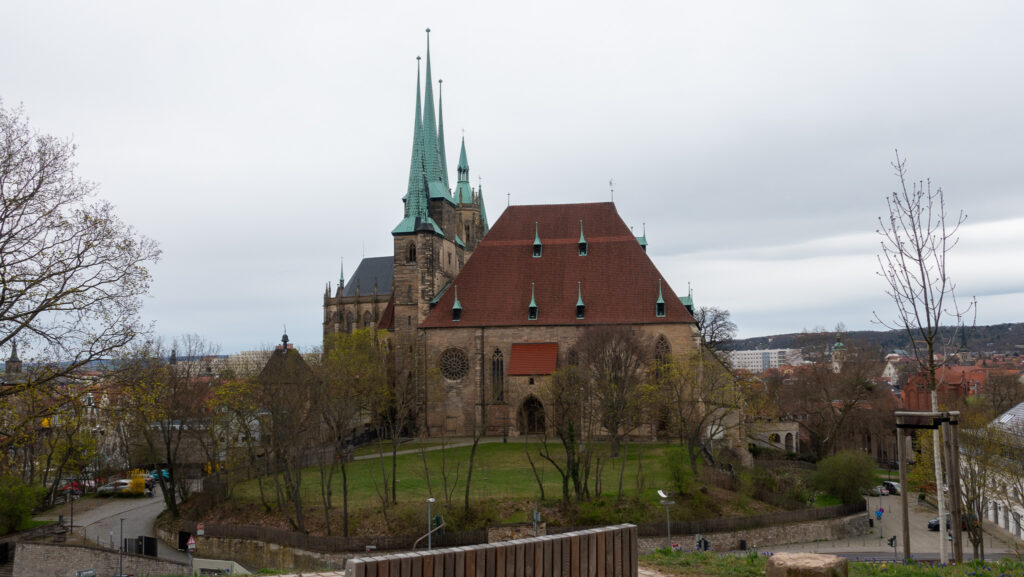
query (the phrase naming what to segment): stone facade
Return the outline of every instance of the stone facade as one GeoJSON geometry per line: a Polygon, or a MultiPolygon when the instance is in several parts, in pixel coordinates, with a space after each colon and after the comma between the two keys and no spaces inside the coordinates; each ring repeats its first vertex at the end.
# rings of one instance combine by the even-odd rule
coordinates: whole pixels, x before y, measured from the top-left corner
{"type": "MultiPolygon", "coordinates": [[[[587,328],[583,325],[570,326],[534,326],[449,328],[425,330],[425,353],[431,381],[428,385],[423,412],[430,436],[471,434],[483,411],[484,427],[487,435],[504,435],[517,436],[527,432],[523,430],[525,415],[523,410],[529,400],[539,398],[550,377],[546,374],[509,376],[507,368],[511,355],[511,345],[515,343],[556,343],[562,361],[587,328]],[[441,355],[452,348],[464,352],[470,362],[465,375],[459,379],[447,379],[440,372],[441,355]],[[497,374],[491,369],[495,358],[501,358],[505,365],[504,371],[497,374]]],[[[652,341],[662,335],[671,346],[671,354],[681,359],[696,351],[698,337],[695,325],[679,324],[641,325],[636,328],[643,337],[652,341]]]]}
{"type": "MultiPolygon", "coordinates": [[[[13,577],[64,577],[80,570],[94,569],[98,575],[115,575],[118,569],[119,555],[116,551],[100,548],[66,544],[45,544],[26,542],[16,543],[13,577]]],[[[124,554],[123,559],[123,573],[139,575],[188,575],[188,565],[132,554],[124,554]]]]}

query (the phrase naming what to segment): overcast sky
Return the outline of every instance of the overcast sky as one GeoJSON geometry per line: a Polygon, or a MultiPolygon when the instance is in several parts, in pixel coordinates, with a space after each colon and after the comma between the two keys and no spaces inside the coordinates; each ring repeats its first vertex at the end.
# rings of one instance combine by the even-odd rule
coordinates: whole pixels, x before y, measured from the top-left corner
{"type": "Polygon", "coordinates": [[[1024,4],[1017,2],[515,2],[499,6],[486,2],[2,2],[0,21],[0,97],[8,108],[22,103],[33,127],[75,139],[81,176],[96,182],[124,220],[159,242],[164,252],[144,312],[162,336],[198,333],[231,352],[273,344],[286,324],[291,340],[303,349],[320,343],[324,284],[337,281],[341,257],[350,276],[361,257],[391,254],[391,229],[401,220],[412,135],[417,55],[425,55],[425,27],[430,27],[434,79],[444,79],[444,118],[452,180],[463,132],[474,186],[481,177],[488,213],[493,224],[509,201],[516,204],[607,201],[611,178],[618,212],[639,234],[645,222],[650,255],[678,294],[692,284],[696,303],[730,309],[742,338],[844,323],[849,329],[872,329],[873,311],[892,317],[876,261],[878,217],[896,183],[891,166],[895,148],[908,157],[912,178],[929,178],[945,190],[947,204],[970,215],[949,267],[962,295],[979,297],[978,324],[1024,321],[1024,75],[1024,4]]]}

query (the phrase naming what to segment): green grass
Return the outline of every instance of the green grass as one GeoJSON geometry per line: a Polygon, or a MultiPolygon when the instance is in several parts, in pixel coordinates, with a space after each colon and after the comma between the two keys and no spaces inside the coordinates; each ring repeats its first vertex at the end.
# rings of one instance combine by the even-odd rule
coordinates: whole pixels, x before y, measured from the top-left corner
{"type": "MultiPolygon", "coordinates": [[[[757,577],[764,574],[767,557],[755,555],[734,555],[699,552],[694,553],[670,552],[663,549],[641,557],[641,564],[655,567],[666,573],[683,577],[757,577]]],[[[958,565],[941,566],[923,563],[878,563],[850,562],[850,577],[1007,577],[1024,574],[1024,567],[1020,560],[1007,558],[999,561],[973,561],[958,565]]]]}
{"type": "MultiPolygon", "coordinates": [[[[401,530],[403,518],[417,528],[425,512],[425,500],[431,496],[437,499],[432,511],[443,514],[453,530],[481,526],[481,522],[500,523],[528,522],[540,497],[537,483],[521,442],[507,443],[485,443],[478,446],[473,472],[470,498],[473,510],[473,519],[463,518],[462,510],[470,447],[459,447],[398,456],[397,479],[399,505],[391,509],[392,530],[401,530]],[[448,489],[451,494],[451,507],[447,507],[442,470],[443,457],[448,471],[448,489]],[[429,489],[423,461],[425,456],[430,475],[429,489]]],[[[602,457],[602,496],[574,508],[572,522],[614,520],[618,522],[660,521],[665,510],[658,504],[657,489],[673,490],[667,460],[669,451],[677,450],[674,444],[633,443],[628,447],[623,482],[624,499],[620,503],[616,498],[621,458],[609,459],[606,445],[595,448],[602,457]],[[643,453],[642,469],[638,468],[640,449],[643,453]]],[[[381,460],[371,458],[351,462],[348,466],[350,517],[358,524],[372,524],[381,509],[378,487],[382,484],[381,460]]],[[[701,518],[717,511],[720,504],[701,492],[702,483],[691,480],[684,484],[692,496],[677,498],[673,519],[701,518]]],[[[539,443],[530,443],[530,451],[545,491],[541,509],[557,507],[562,495],[560,476],[551,463],[538,456],[539,443]]],[[[319,471],[316,467],[303,470],[301,490],[307,507],[319,507],[321,496],[319,471]]],[[[235,505],[254,506],[260,502],[256,480],[237,485],[233,492],[235,505]]],[[[332,483],[333,506],[340,511],[342,504],[341,473],[336,467],[332,483]]],[[[549,443],[551,454],[560,463],[561,444],[549,443]]],[[[390,453],[385,453],[383,464],[389,476],[391,471],[390,453]]],[[[264,487],[269,499],[273,500],[273,488],[265,482],[264,487]]],[[[410,442],[399,447],[401,451],[418,448],[410,442]]],[[[550,511],[544,511],[545,520],[553,521],[550,511]]],[[[590,474],[595,477],[596,458],[590,474]]]]}
{"type": "Polygon", "coordinates": [[[813,504],[814,507],[826,507],[838,505],[842,504],[842,500],[838,497],[833,495],[827,494],[819,494],[816,498],[813,504]]]}
{"type": "Polygon", "coordinates": [[[53,521],[36,520],[29,518],[25,518],[17,525],[16,531],[25,531],[37,528],[46,525],[53,524],[53,521]]]}

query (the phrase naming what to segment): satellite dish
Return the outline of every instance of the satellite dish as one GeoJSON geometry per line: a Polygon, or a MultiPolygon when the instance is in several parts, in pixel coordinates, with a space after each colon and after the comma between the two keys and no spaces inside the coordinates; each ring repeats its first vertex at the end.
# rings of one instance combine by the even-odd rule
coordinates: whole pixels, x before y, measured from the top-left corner
{"type": "Polygon", "coordinates": [[[662,490],[659,489],[657,492],[658,492],[659,497],[663,499],[667,499],[668,498],[668,494],[662,490]]]}

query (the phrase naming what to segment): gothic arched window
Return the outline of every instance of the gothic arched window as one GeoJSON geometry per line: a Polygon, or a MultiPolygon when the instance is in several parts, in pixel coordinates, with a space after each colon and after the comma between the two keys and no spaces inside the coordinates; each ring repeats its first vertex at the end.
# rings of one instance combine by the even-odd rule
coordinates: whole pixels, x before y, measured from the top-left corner
{"type": "Polygon", "coordinates": [[[407,262],[415,262],[417,257],[415,243],[409,243],[406,256],[407,262]]]}
{"type": "Polygon", "coordinates": [[[346,318],[346,332],[350,333],[353,331],[355,319],[354,320],[353,312],[349,311],[346,318]]]}
{"type": "Polygon", "coordinates": [[[363,315],[363,328],[371,326],[372,320],[372,316],[370,312],[366,311],[363,315]]]}
{"type": "Polygon", "coordinates": [[[664,335],[659,335],[656,340],[654,349],[656,366],[655,367],[655,376],[659,378],[663,376],[664,372],[664,365],[668,362],[671,351],[671,347],[668,341],[664,335]]]}
{"type": "Polygon", "coordinates": [[[504,401],[504,367],[503,354],[501,350],[496,348],[492,356],[492,369],[491,373],[493,392],[493,396],[496,401],[504,401]]]}

